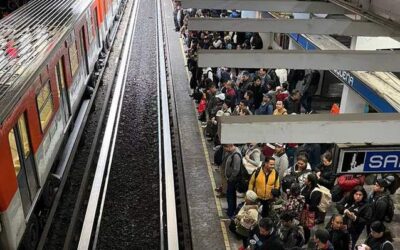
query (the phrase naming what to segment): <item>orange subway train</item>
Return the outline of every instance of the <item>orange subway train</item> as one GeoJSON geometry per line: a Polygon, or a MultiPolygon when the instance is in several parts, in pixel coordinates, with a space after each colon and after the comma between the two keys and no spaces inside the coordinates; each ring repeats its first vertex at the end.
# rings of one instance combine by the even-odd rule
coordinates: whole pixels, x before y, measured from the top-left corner
{"type": "Polygon", "coordinates": [[[40,229],[40,215],[42,207],[50,206],[55,187],[49,184],[55,170],[55,164],[73,124],[82,98],[90,80],[100,53],[109,43],[109,33],[113,27],[115,18],[119,14],[122,0],[33,0],[0,21],[0,249],[16,249],[21,245],[22,237],[30,239],[26,248],[35,247],[40,229]]]}

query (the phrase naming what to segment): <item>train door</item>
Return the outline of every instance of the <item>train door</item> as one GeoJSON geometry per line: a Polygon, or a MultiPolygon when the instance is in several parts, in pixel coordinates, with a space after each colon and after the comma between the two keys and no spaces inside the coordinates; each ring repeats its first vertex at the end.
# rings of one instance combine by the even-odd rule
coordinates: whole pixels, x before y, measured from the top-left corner
{"type": "Polygon", "coordinates": [[[82,60],[84,64],[86,74],[88,74],[89,71],[87,57],[87,50],[85,41],[86,41],[85,37],[85,33],[84,31],[85,27],[83,26],[80,31],[79,34],[80,43],[80,47],[82,58],[82,60]]]}
{"type": "Polygon", "coordinates": [[[56,65],[55,72],[57,84],[58,94],[60,101],[60,106],[63,113],[62,117],[63,115],[64,124],[67,124],[70,118],[71,114],[70,99],[69,101],[68,91],[66,88],[65,82],[64,65],[64,56],[63,56],[56,65]]]}
{"type": "Polygon", "coordinates": [[[30,140],[26,124],[25,114],[22,114],[17,123],[14,127],[9,133],[9,142],[12,154],[15,171],[17,177],[19,189],[21,196],[23,207],[24,213],[26,217],[39,188],[34,158],[31,148],[30,140]]]}

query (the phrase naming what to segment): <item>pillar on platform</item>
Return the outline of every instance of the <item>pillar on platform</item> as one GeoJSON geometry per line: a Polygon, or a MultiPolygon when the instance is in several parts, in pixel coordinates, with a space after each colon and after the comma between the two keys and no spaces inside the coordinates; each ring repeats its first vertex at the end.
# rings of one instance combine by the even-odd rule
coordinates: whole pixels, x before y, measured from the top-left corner
{"type": "Polygon", "coordinates": [[[340,106],[340,113],[363,113],[365,112],[365,108],[367,104],[365,100],[357,93],[348,86],[344,85],[342,93],[341,101],[340,106]]]}

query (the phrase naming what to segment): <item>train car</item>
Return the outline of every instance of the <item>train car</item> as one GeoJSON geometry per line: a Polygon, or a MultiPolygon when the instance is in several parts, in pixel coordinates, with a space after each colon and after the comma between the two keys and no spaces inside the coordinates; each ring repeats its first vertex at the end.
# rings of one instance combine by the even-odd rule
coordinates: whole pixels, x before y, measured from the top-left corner
{"type": "Polygon", "coordinates": [[[56,167],[55,163],[76,117],[80,103],[89,82],[102,48],[109,46],[109,34],[122,4],[122,0],[32,0],[26,5],[0,21],[0,249],[16,249],[24,243],[25,248],[33,249],[36,245],[39,237],[42,214],[45,208],[50,206],[52,197],[45,195],[50,193],[49,177],[56,167]],[[22,242],[24,234],[29,240],[22,242]]]}

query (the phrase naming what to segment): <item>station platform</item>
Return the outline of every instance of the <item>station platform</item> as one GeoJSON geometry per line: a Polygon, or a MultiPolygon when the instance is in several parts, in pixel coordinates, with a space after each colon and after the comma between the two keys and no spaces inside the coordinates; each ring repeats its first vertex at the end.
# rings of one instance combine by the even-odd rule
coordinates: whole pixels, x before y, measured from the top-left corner
{"type": "MultiPolygon", "coordinates": [[[[193,249],[238,249],[242,245],[242,241],[238,239],[230,232],[228,228],[230,221],[224,210],[227,208],[226,198],[217,198],[217,194],[214,190],[220,182],[220,174],[218,168],[212,164],[214,152],[212,148],[212,143],[207,142],[205,138],[204,130],[197,118],[196,104],[189,95],[191,91],[189,86],[190,74],[187,69],[183,42],[179,33],[175,31],[173,16],[173,7],[171,1],[163,1],[163,12],[165,19],[167,43],[167,49],[170,55],[170,62],[171,78],[174,90],[174,97],[177,104],[178,123],[182,149],[182,157],[190,222],[193,249]]],[[[400,249],[400,238],[397,238],[400,233],[400,220],[399,216],[400,198],[399,190],[393,197],[396,207],[394,222],[389,227],[394,237],[394,243],[395,249],[400,249]]],[[[335,210],[331,208],[326,217],[325,221],[326,223],[335,210]]],[[[321,108],[326,102],[316,100],[315,105],[321,108]]],[[[366,239],[365,229],[358,242],[361,243],[366,239]]],[[[325,113],[329,112],[328,107],[318,112],[325,113]]],[[[373,189],[371,185],[366,187],[368,192],[373,189]]],[[[242,198],[238,198],[238,205],[242,200],[242,198]]],[[[324,227],[323,224],[317,227],[324,227]]]]}
{"type": "Polygon", "coordinates": [[[201,125],[197,118],[195,103],[189,95],[191,93],[189,85],[189,74],[185,65],[186,61],[183,48],[183,44],[177,31],[176,33],[172,16],[173,8],[171,1],[163,1],[163,5],[166,27],[166,32],[170,57],[171,77],[175,95],[175,100],[177,104],[178,123],[181,141],[184,172],[187,199],[189,211],[193,249],[237,249],[241,246],[241,241],[235,239],[228,229],[229,219],[223,210],[228,207],[225,198],[220,199],[216,197],[216,193],[214,190],[219,182],[219,174],[212,164],[213,151],[209,143],[206,142],[201,125]]]}

